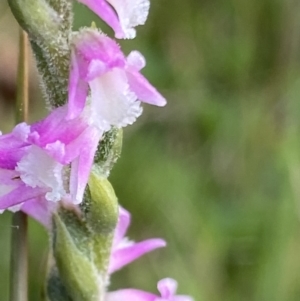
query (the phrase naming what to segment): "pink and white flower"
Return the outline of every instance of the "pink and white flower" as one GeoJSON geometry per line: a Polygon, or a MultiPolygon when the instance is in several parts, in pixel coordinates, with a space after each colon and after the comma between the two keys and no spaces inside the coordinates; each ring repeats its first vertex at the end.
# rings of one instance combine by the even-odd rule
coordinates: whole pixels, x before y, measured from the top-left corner
{"type": "MultiPolygon", "coordinates": [[[[131,262],[143,255],[157,248],[164,247],[166,244],[164,240],[160,239],[149,239],[141,242],[135,243],[128,241],[125,236],[127,230],[130,223],[130,213],[120,206],[119,216],[119,220],[115,231],[108,273],[111,274],[131,262]]],[[[192,297],[185,295],[176,295],[177,283],[174,279],[166,278],[159,281],[157,286],[160,293],[160,296],[147,292],[135,289],[123,289],[106,293],[104,300],[107,301],[193,301],[192,297]]]]}
{"type": "Polygon", "coordinates": [[[115,37],[121,39],[123,38],[128,39],[133,39],[136,35],[136,30],[133,28],[139,25],[143,25],[146,21],[148,15],[150,4],[149,0],[77,0],[84,4],[88,7],[109,25],[115,32],[115,37]]]}
{"type": "Polygon", "coordinates": [[[142,112],[141,101],[159,106],[164,106],[166,101],[139,71],[145,66],[145,59],[138,51],[132,51],[126,59],[117,43],[108,37],[96,30],[92,29],[84,29],[75,35],[72,42],[71,59],[71,68],[69,82],[68,118],[71,119],[78,117],[86,106],[90,109],[90,123],[94,125],[101,131],[107,131],[113,126],[119,128],[133,123],[142,112]]]}
{"type": "Polygon", "coordinates": [[[130,223],[130,213],[126,210],[120,206],[119,211],[119,218],[117,226],[115,231],[108,272],[110,274],[118,270],[145,254],[155,249],[160,248],[166,246],[166,242],[159,238],[145,240],[141,242],[135,243],[132,241],[128,240],[125,236],[130,223]]]}
{"type": "Polygon", "coordinates": [[[87,183],[95,152],[102,133],[94,127],[89,125],[84,114],[72,120],[66,120],[67,107],[62,107],[55,110],[46,118],[30,126],[25,123],[18,124],[11,133],[0,136],[0,210],[8,209],[15,210],[23,209],[29,213],[36,203],[37,210],[42,212],[47,211],[48,207],[43,203],[46,201],[57,202],[63,200],[76,204],[81,203],[85,187],[87,183]]]}
{"type": "Polygon", "coordinates": [[[174,279],[166,278],[159,281],[157,286],[159,293],[160,291],[160,296],[147,292],[135,289],[123,289],[107,293],[105,297],[105,301],[193,301],[192,297],[185,295],[176,295],[177,288],[178,284],[174,279]]]}

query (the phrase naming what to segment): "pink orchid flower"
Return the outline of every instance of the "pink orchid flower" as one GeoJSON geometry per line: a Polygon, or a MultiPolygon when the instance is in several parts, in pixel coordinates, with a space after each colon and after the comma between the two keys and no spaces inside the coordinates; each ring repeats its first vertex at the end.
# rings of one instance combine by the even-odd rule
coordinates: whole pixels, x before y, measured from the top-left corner
{"type": "Polygon", "coordinates": [[[115,32],[115,37],[121,39],[133,39],[136,35],[136,31],[134,27],[144,24],[148,16],[150,4],[149,0],[85,0],[77,0],[84,4],[88,7],[109,25],[115,32]]]}
{"type": "Polygon", "coordinates": [[[72,42],[71,59],[71,68],[69,82],[68,118],[71,119],[78,117],[86,106],[89,106],[90,116],[90,123],[94,125],[101,131],[107,131],[113,126],[119,128],[133,123],[142,112],[140,105],[140,101],[146,102],[158,106],[164,106],[166,101],[139,71],[145,66],[145,59],[138,51],[132,51],[126,59],[117,43],[108,37],[96,30],[92,29],[84,29],[75,35],[72,42]]]}
{"type": "Polygon", "coordinates": [[[31,211],[30,209],[38,204],[36,211],[47,212],[49,208],[45,205],[44,201],[48,201],[57,202],[63,200],[77,204],[81,202],[88,179],[94,156],[101,134],[95,127],[89,125],[83,114],[77,118],[72,120],[66,120],[67,107],[62,107],[55,110],[46,118],[30,126],[25,123],[18,124],[11,133],[0,136],[0,211],[5,209],[31,211]]]}
{"type": "MultiPolygon", "coordinates": [[[[158,248],[165,247],[166,243],[163,239],[157,238],[150,239],[142,241],[137,243],[128,240],[125,236],[130,223],[130,213],[123,208],[119,206],[119,217],[117,226],[114,234],[114,238],[111,252],[108,273],[110,275],[130,263],[147,253],[152,251],[158,248]]],[[[26,202],[26,210],[23,210],[47,228],[49,228],[50,224],[48,221],[50,221],[52,213],[55,209],[52,202],[47,202],[43,201],[41,202],[35,201],[33,202],[26,202]]]]}
{"type": "Polygon", "coordinates": [[[129,241],[125,236],[130,223],[130,213],[123,208],[121,206],[119,209],[119,220],[115,231],[112,249],[109,266],[108,272],[111,274],[145,254],[155,249],[160,248],[166,246],[166,242],[163,240],[158,238],[150,239],[141,242],[135,243],[133,241],[129,241]]]}
{"type": "Polygon", "coordinates": [[[157,287],[160,293],[160,297],[154,294],[139,290],[135,289],[123,289],[107,293],[105,297],[105,301],[193,301],[192,297],[185,295],[176,295],[177,285],[178,285],[176,280],[170,278],[166,278],[159,281],[157,287]]]}

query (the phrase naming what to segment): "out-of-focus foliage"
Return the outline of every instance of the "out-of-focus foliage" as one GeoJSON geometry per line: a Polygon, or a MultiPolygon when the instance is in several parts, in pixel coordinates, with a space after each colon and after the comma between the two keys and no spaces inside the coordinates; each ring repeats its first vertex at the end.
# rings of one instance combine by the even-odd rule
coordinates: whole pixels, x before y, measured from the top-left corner
{"type": "MultiPolygon", "coordinates": [[[[148,64],[144,72],[168,99],[168,105],[164,109],[145,106],[144,115],[131,127],[124,130],[124,146],[122,155],[112,172],[111,180],[122,205],[132,212],[133,219],[130,236],[136,240],[156,236],[166,238],[169,244],[167,248],[148,255],[112,277],[112,288],[131,287],[154,290],[156,281],[165,276],[175,277],[180,283],[179,292],[192,294],[197,301],[300,301],[300,51],[300,2],[295,0],[185,0],[153,0],[150,16],[145,26],[139,28],[136,40],[119,42],[128,53],[131,49],[138,49],[146,56],[148,64]]],[[[31,292],[30,301],[40,301],[40,290],[46,246],[45,232],[37,224],[31,223],[31,292]]],[[[1,268],[0,300],[7,300],[7,290],[10,215],[6,213],[0,219],[1,268]]],[[[89,24],[98,19],[80,5],[76,5],[76,27],[89,24]]],[[[0,121],[2,129],[13,122],[7,120],[6,108],[1,103],[0,121]]],[[[37,100],[33,104],[32,115],[38,116],[41,105],[37,100]]],[[[0,82],[8,73],[0,59],[0,82]]],[[[1,39],[0,57],[6,43],[1,39]]],[[[10,67],[14,68],[15,61],[11,61],[10,67]]]]}

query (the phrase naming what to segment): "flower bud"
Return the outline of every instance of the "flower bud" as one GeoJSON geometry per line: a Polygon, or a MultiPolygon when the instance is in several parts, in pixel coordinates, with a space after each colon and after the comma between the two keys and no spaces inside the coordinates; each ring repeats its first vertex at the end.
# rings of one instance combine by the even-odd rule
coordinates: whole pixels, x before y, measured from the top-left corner
{"type": "MultiPolygon", "coordinates": [[[[61,206],[53,216],[53,254],[58,271],[59,277],[58,277],[73,301],[89,301],[100,300],[105,291],[105,287],[108,281],[108,268],[112,245],[113,237],[118,219],[118,202],[112,186],[107,179],[92,171],[90,176],[83,203],[80,208],[70,204],[61,206]]],[[[50,277],[48,282],[48,289],[50,286],[49,281],[58,281],[57,278],[50,277]]]]}
{"type": "Polygon", "coordinates": [[[60,278],[66,290],[72,301],[99,301],[102,280],[99,276],[97,269],[94,264],[93,259],[93,245],[90,238],[90,234],[86,226],[76,212],[69,209],[62,208],[53,216],[53,254],[58,270],[60,278]]]}
{"type": "Polygon", "coordinates": [[[108,267],[114,232],[118,221],[118,201],[112,186],[106,178],[101,176],[97,172],[92,171],[90,176],[83,203],[81,207],[85,216],[86,222],[88,227],[93,234],[94,256],[95,264],[98,270],[103,276],[105,278],[107,273],[108,267]]]}

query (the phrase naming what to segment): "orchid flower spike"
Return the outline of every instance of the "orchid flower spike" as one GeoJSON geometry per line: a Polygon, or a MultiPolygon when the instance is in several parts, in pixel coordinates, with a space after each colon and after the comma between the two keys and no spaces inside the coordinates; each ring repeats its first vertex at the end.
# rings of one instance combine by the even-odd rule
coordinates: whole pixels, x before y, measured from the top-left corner
{"type": "Polygon", "coordinates": [[[67,121],[65,119],[67,111],[67,107],[61,107],[56,109],[46,118],[30,126],[25,123],[18,124],[11,133],[0,136],[0,210],[8,209],[18,210],[23,208],[29,212],[37,202],[41,205],[36,209],[42,211],[48,210],[43,203],[45,201],[57,202],[62,200],[76,204],[81,203],[85,187],[87,183],[94,156],[101,134],[95,127],[90,126],[82,115],[75,119],[67,121]]]}
{"type": "Polygon", "coordinates": [[[125,236],[130,223],[130,213],[123,208],[119,206],[119,220],[115,231],[112,249],[108,271],[110,275],[111,274],[145,254],[155,249],[160,248],[166,246],[166,242],[159,238],[145,240],[141,242],[135,243],[133,241],[129,241],[125,236]]]}
{"type": "Polygon", "coordinates": [[[134,27],[144,24],[148,16],[150,4],[149,0],[85,0],[77,0],[82,3],[88,7],[109,25],[115,32],[115,37],[119,39],[130,39],[135,38],[136,34],[134,27]]]}
{"type": "Polygon", "coordinates": [[[176,295],[177,287],[177,281],[170,278],[166,278],[159,281],[157,287],[160,293],[160,296],[155,295],[147,292],[135,289],[124,289],[107,293],[106,296],[105,301],[191,301],[195,300],[191,297],[186,295],[176,295]]]}
{"type": "Polygon", "coordinates": [[[164,106],[166,101],[139,71],[145,66],[145,59],[138,51],[132,51],[126,59],[117,43],[97,30],[93,29],[83,29],[74,36],[72,41],[71,58],[71,68],[69,80],[69,85],[68,118],[73,119],[79,116],[87,104],[90,110],[90,123],[94,125],[101,131],[107,131],[113,126],[120,128],[133,123],[142,112],[140,101],[146,102],[158,106],[164,106]]]}

